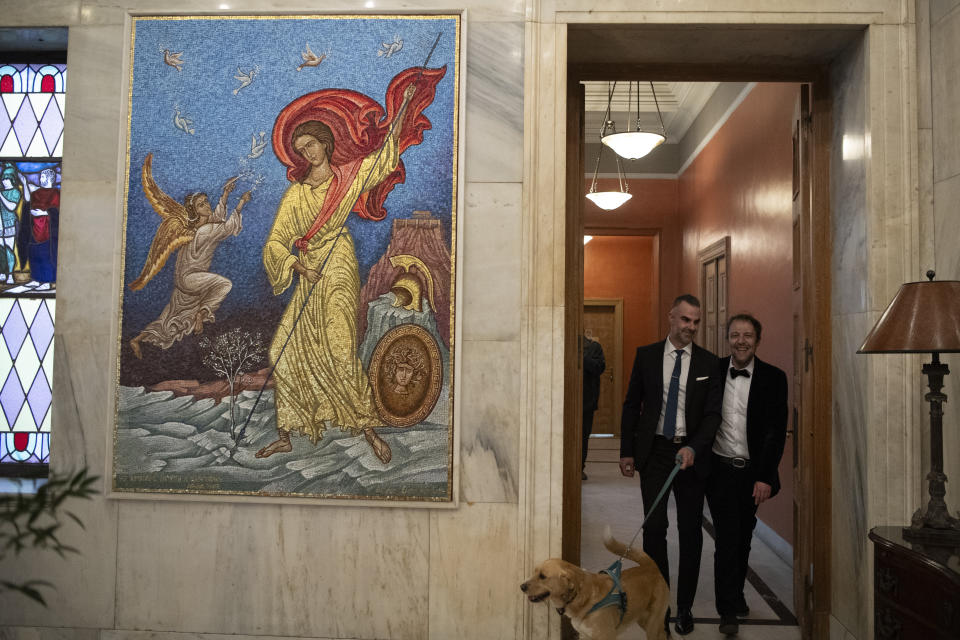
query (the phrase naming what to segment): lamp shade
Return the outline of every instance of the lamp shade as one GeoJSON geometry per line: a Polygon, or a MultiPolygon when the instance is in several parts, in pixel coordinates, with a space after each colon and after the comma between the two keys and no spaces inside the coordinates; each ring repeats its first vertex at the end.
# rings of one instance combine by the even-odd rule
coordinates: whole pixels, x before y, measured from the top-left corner
{"type": "Polygon", "coordinates": [[[603,210],[614,210],[632,198],[632,194],[619,191],[607,191],[603,192],[592,192],[587,194],[586,197],[603,210]]]}
{"type": "Polygon", "coordinates": [[[629,159],[638,159],[644,157],[665,140],[664,136],[656,133],[640,131],[631,131],[633,132],[615,133],[602,137],[601,141],[621,157],[629,159]]]}
{"type": "Polygon", "coordinates": [[[932,281],[904,283],[877,323],[866,338],[858,353],[907,353],[960,352],[960,281],[932,281]]]}

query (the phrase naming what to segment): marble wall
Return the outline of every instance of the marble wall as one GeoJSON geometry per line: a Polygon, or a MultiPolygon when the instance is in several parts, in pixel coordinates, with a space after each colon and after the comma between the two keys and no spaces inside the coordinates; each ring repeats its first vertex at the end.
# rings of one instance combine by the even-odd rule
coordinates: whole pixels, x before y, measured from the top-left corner
{"type": "MultiPolygon", "coordinates": [[[[921,151],[928,154],[927,158],[932,166],[932,197],[932,252],[924,255],[923,265],[932,265],[939,279],[960,280],[960,254],[956,242],[956,230],[960,222],[960,139],[960,85],[957,81],[960,67],[960,0],[929,0],[929,46],[925,60],[930,66],[921,68],[929,74],[931,94],[929,108],[921,111],[921,151]]],[[[951,369],[944,390],[948,397],[944,417],[944,470],[949,480],[946,501],[952,515],[960,518],[960,358],[951,353],[941,357],[951,369]]]]}
{"type": "MultiPolygon", "coordinates": [[[[462,285],[460,456],[459,509],[378,508],[96,499],[75,507],[87,530],[68,524],[66,535],[82,554],[68,562],[29,554],[0,568],[1,574],[51,579],[58,586],[46,610],[5,593],[0,600],[0,638],[112,638],[225,637],[384,638],[516,637],[518,624],[520,568],[519,490],[521,287],[520,251],[523,148],[524,25],[523,4],[513,0],[466,2],[464,75],[466,100],[464,135],[462,285]]],[[[53,469],[64,470],[85,464],[103,474],[112,430],[121,237],[125,74],[131,12],[256,13],[317,11],[317,4],[286,0],[225,2],[185,0],[8,0],[0,10],[3,26],[69,26],[69,87],[66,111],[55,377],[53,469]]],[[[449,11],[450,3],[394,1],[376,4],[380,11],[449,11]]],[[[324,12],[356,12],[356,1],[323,3],[324,12]]]]}
{"type": "Polygon", "coordinates": [[[833,123],[830,184],[831,194],[833,249],[832,259],[833,361],[833,451],[837,454],[832,461],[833,487],[832,522],[835,529],[832,562],[834,588],[832,592],[832,615],[850,629],[858,629],[865,623],[865,601],[857,595],[863,593],[867,579],[867,469],[870,456],[866,431],[868,370],[868,357],[853,355],[869,328],[873,316],[867,312],[866,293],[867,252],[865,245],[867,236],[866,71],[865,62],[866,42],[858,42],[844,53],[834,65],[831,80],[833,103],[833,123]]]}
{"type": "MultiPolygon", "coordinates": [[[[908,358],[855,356],[852,349],[902,281],[916,277],[923,257],[936,256],[937,267],[957,277],[956,245],[948,233],[959,158],[956,144],[936,146],[927,134],[934,204],[925,218],[915,186],[925,174],[918,162],[915,3],[898,0],[811,0],[804,4],[772,0],[460,0],[467,11],[466,124],[461,413],[461,501],[457,510],[395,509],[95,500],[77,508],[88,529],[67,529],[83,556],[69,562],[33,557],[3,565],[2,570],[51,578],[59,585],[48,609],[1,600],[0,638],[139,640],[299,637],[308,638],[558,638],[558,618],[547,607],[526,605],[515,587],[533,563],[560,552],[562,527],[563,363],[565,284],[565,118],[567,25],[580,22],[687,24],[844,24],[864,26],[862,98],[849,93],[844,104],[864,101],[863,197],[845,200],[864,212],[837,218],[834,311],[835,465],[854,449],[863,461],[848,474],[876,490],[838,489],[834,501],[864,504],[846,522],[835,519],[834,594],[847,585],[839,573],[869,567],[859,546],[843,547],[841,536],[859,536],[872,525],[903,521],[919,494],[920,450],[912,424],[921,418],[908,358]],[[840,263],[862,266],[858,278],[837,272],[840,263]]],[[[310,12],[318,5],[300,0],[4,0],[3,26],[69,26],[70,93],[67,105],[55,379],[56,469],[86,464],[103,470],[113,412],[113,375],[120,267],[121,146],[125,55],[129,38],[124,22],[131,12],[247,12],[310,12]]],[[[928,12],[934,76],[959,68],[957,1],[919,1],[928,12]]],[[[869,606],[868,569],[861,589],[834,598],[836,637],[870,638],[869,606]]],[[[956,131],[957,82],[932,83],[928,131],[956,131]]],[[[433,0],[378,0],[364,5],[378,11],[450,10],[450,3],[433,0]]],[[[357,11],[357,1],[332,0],[323,11],[357,11]]]]}

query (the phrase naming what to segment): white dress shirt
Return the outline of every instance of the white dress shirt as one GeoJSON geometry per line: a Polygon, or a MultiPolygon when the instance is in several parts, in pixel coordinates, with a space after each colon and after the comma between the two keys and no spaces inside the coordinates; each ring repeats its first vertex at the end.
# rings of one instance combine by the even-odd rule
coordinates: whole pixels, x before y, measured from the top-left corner
{"type": "Polygon", "coordinates": [[[732,365],[732,360],[728,360],[728,365],[725,369],[725,387],[722,408],[722,421],[717,432],[712,451],[723,457],[749,459],[749,452],[747,438],[747,410],[750,388],[753,378],[755,359],[752,358],[750,362],[744,369],[750,372],[750,377],[742,376],[733,379],[729,374],[729,369],[732,365]]]}
{"type": "MultiPolygon", "coordinates": [[[[686,384],[692,356],[692,343],[688,343],[682,350],[677,412],[676,416],[675,435],[681,437],[686,436],[685,411],[685,396],[686,384]]],[[[670,382],[677,356],[676,351],[679,347],[673,345],[668,336],[665,342],[663,361],[663,394],[660,414],[656,434],[663,436],[664,421],[670,382]]]]}

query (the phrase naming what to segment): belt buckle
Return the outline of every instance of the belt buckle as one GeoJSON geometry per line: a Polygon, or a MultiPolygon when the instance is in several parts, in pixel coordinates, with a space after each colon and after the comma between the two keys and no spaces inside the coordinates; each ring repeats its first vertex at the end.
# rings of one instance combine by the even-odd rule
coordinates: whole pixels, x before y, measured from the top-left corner
{"type": "Polygon", "coordinates": [[[676,436],[676,435],[672,438],[672,442],[675,444],[681,444],[683,443],[685,438],[682,436],[676,436]]]}
{"type": "Polygon", "coordinates": [[[734,468],[741,469],[745,468],[747,463],[746,459],[739,457],[731,458],[731,464],[734,468]]]}

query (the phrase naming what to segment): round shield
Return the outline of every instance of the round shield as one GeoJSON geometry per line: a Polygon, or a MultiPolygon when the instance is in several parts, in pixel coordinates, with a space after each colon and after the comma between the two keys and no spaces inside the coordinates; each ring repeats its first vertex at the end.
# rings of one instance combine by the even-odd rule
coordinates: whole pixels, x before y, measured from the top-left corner
{"type": "Polygon", "coordinates": [[[379,415],[386,425],[396,427],[407,427],[423,421],[433,409],[439,397],[443,382],[443,363],[437,342],[427,330],[417,324],[404,324],[390,330],[378,341],[371,358],[368,373],[374,400],[379,415]]]}

